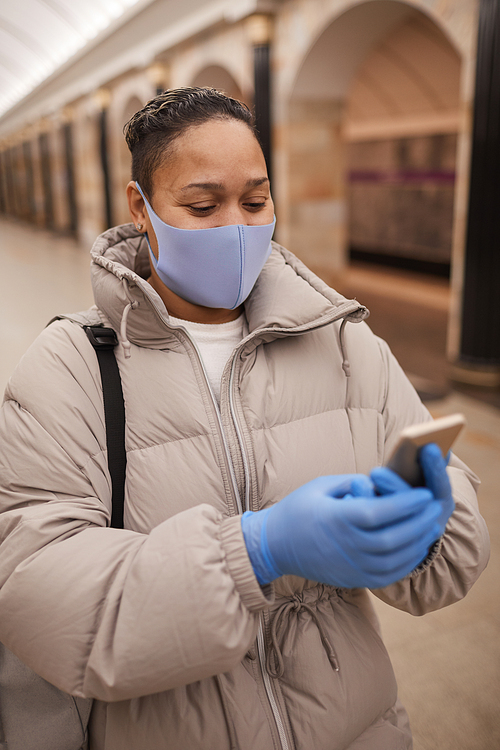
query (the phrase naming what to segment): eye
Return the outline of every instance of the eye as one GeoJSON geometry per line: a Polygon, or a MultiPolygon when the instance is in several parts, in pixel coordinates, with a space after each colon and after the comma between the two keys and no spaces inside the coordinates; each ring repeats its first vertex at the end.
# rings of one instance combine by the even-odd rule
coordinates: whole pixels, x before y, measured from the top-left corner
{"type": "Polygon", "coordinates": [[[257,211],[265,207],[266,206],[266,202],[264,199],[263,201],[247,202],[244,204],[246,208],[253,211],[257,211]]]}
{"type": "Polygon", "coordinates": [[[189,209],[194,212],[202,215],[207,213],[214,209],[215,209],[216,205],[204,206],[198,206],[190,205],[189,209]]]}

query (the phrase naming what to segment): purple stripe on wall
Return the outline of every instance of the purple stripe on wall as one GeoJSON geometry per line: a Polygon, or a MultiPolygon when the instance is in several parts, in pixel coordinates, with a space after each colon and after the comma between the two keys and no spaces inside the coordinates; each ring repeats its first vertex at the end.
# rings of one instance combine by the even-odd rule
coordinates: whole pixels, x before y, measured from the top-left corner
{"type": "Polygon", "coordinates": [[[453,184],[455,180],[455,171],[401,170],[351,170],[348,176],[349,182],[389,183],[400,183],[427,182],[453,184]]]}

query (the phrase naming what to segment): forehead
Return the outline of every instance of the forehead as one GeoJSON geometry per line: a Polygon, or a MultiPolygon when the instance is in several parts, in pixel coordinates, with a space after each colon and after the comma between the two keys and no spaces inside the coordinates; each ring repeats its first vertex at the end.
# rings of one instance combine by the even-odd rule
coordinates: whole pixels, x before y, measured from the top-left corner
{"type": "Polygon", "coordinates": [[[159,188],[177,190],[192,182],[225,182],[238,179],[245,180],[265,177],[267,173],[264,157],[260,146],[250,127],[241,121],[230,119],[226,120],[211,120],[203,124],[189,127],[183,134],[175,139],[162,163],[155,172],[153,181],[155,189],[159,188]]]}

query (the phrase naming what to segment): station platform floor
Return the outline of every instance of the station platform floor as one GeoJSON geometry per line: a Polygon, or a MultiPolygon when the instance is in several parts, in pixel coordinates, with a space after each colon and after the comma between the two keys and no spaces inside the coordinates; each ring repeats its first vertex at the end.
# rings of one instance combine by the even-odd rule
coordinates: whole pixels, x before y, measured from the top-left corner
{"type": "MultiPolygon", "coordinates": [[[[445,352],[448,294],[447,282],[405,272],[352,265],[340,278],[327,280],[348,296],[354,296],[369,307],[372,313],[369,323],[375,332],[386,339],[435,417],[459,411],[467,415],[468,427],[456,446],[456,452],[482,479],[478,502],[490,529],[492,548],[489,566],[464,600],[443,610],[416,619],[374,599],[385,640],[398,680],[401,698],[408,711],[414,736],[414,750],[500,750],[500,393],[454,386],[449,379],[445,352]]],[[[85,309],[92,304],[89,276],[89,253],[73,240],[2,218],[0,225],[0,385],[2,390],[20,357],[49,320],[57,314],[85,309]]]]}

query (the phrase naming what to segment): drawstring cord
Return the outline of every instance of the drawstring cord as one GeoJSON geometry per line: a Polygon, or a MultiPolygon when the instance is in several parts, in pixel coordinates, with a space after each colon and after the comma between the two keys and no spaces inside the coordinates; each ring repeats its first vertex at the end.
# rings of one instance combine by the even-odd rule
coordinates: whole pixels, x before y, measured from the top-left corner
{"type": "Polygon", "coordinates": [[[123,311],[120,326],[120,339],[124,352],[125,358],[130,358],[131,354],[131,345],[127,337],[127,328],[128,316],[131,310],[136,309],[139,305],[138,301],[130,299],[127,280],[126,278],[122,278],[122,282],[128,302],[123,311]]]}
{"type": "Polygon", "coordinates": [[[342,356],[342,368],[344,372],[346,377],[350,377],[350,364],[346,353],[344,335],[345,326],[347,322],[347,317],[344,317],[341,324],[339,334],[339,343],[342,356]]]}
{"type": "Polygon", "coordinates": [[[277,611],[273,620],[271,628],[271,646],[268,650],[266,664],[267,670],[270,676],[277,678],[281,678],[284,673],[284,664],[282,652],[282,647],[279,643],[287,626],[288,616],[292,611],[298,614],[301,610],[305,610],[309,613],[319,632],[322,643],[331,664],[335,671],[339,671],[339,666],[335,651],[327,636],[325,629],[314,608],[304,602],[297,594],[292,599],[285,602],[277,611]]]}

